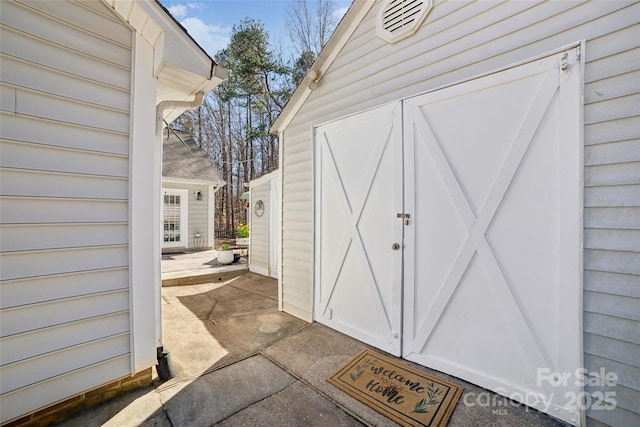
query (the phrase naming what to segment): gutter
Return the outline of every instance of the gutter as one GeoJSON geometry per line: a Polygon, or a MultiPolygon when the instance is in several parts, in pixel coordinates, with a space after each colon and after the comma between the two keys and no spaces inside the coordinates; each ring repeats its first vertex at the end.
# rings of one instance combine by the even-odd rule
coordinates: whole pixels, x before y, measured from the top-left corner
{"type": "MultiPolygon", "coordinates": [[[[157,371],[159,376],[162,381],[168,380],[174,377],[175,373],[171,365],[171,360],[169,351],[165,350],[162,343],[161,292],[161,281],[156,285],[155,300],[156,338],[157,352],[157,371]]],[[[160,159],[162,159],[162,149],[163,127],[164,119],[163,115],[165,110],[178,108],[188,110],[196,108],[201,105],[205,95],[203,92],[196,93],[193,101],[162,101],[156,107],[156,138],[160,155],[160,159]]],[[[161,173],[156,179],[155,188],[158,198],[158,204],[162,203],[159,196],[161,192],[161,173]]],[[[161,219],[159,213],[162,209],[159,205],[158,214],[156,221],[158,221],[156,229],[160,231],[161,219]]],[[[213,73],[216,67],[211,69],[213,73]]]]}

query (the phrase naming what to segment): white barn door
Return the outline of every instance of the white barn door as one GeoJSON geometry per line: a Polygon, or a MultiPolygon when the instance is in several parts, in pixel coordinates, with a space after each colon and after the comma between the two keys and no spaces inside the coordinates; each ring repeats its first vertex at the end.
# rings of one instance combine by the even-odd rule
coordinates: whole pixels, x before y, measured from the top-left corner
{"type": "Polygon", "coordinates": [[[395,355],[401,355],[401,325],[402,221],[395,216],[402,211],[402,128],[400,103],[395,103],[317,127],[315,134],[316,166],[315,194],[316,212],[315,288],[314,313],[315,320],[395,355]]]}
{"type": "Polygon", "coordinates": [[[574,373],[583,364],[581,339],[582,203],[580,120],[580,67],[575,50],[437,91],[405,101],[406,211],[412,214],[412,222],[405,230],[404,334],[403,355],[410,360],[484,386],[576,425],[581,421],[575,398],[582,390],[574,373]],[[551,372],[570,373],[569,379],[553,385],[548,377],[551,372]]]}

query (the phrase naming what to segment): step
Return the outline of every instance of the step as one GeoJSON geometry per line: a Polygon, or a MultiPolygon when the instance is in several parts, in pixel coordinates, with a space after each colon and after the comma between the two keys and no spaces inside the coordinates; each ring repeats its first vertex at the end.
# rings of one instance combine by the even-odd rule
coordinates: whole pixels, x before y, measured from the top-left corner
{"type": "Polygon", "coordinates": [[[213,282],[222,282],[241,275],[248,272],[248,267],[245,263],[240,265],[233,265],[210,268],[204,268],[162,273],[162,287],[189,285],[213,282]]]}

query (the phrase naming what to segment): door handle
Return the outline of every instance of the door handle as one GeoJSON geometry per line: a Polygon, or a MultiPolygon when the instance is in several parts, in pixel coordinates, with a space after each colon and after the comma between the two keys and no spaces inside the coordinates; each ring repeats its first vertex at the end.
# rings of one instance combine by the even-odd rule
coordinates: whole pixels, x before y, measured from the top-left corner
{"type": "Polygon", "coordinates": [[[400,249],[400,245],[398,243],[394,243],[391,245],[391,249],[394,250],[398,250],[400,249]]]}

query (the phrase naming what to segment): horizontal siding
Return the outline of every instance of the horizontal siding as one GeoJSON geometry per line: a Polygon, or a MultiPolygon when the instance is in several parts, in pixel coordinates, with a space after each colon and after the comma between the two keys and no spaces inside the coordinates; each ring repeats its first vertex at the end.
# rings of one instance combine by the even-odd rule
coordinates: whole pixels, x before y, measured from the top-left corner
{"type": "MultiPolygon", "coordinates": [[[[585,391],[592,394],[594,396],[603,396],[599,393],[615,393],[613,398],[606,399],[605,401],[601,402],[599,397],[596,397],[591,410],[589,411],[592,413],[606,410],[606,406],[612,409],[614,404],[617,411],[621,413],[622,411],[629,412],[636,410],[637,402],[635,399],[636,390],[629,389],[616,383],[616,386],[585,386],[585,391]]],[[[626,424],[627,425],[633,425],[636,423],[626,424]]]]}
{"type": "Polygon", "coordinates": [[[640,298],[640,288],[638,280],[635,275],[589,270],[585,270],[584,275],[584,290],[616,295],[628,296],[636,298],[640,298]]]}
{"type": "Polygon", "coordinates": [[[636,405],[640,398],[640,386],[627,375],[637,376],[640,369],[640,361],[633,354],[638,354],[640,341],[640,319],[638,315],[640,275],[640,220],[637,216],[640,211],[640,165],[639,116],[640,90],[640,60],[638,15],[636,11],[633,25],[620,28],[588,41],[586,50],[585,99],[584,206],[584,246],[585,250],[584,267],[584,334],[585,368],[592,372],[603,370],[616,373],[622,383],[613,387],[586,387],[587,392],[613,392],[616,400],[616,411],[587,410],[588,420],[614,425],[631,425],[640,422],[640,408],[636,405]]]}
{"type": "MultiPolygon", "coordinates": [[[[616,141],[626,141],[638,139],[638,134],[637,129],[640,129],[640,116],[627,118],[592,124],[585,126],[584,142],[586,146],[597,144],[610,143],[616,141]]],[[[620,60],[623,61],[622,57],[620,60]]]]}
{"type": "Polygon", "coordinates": [[[96,364],[112,358],[128,354],[130,337],[128,333],[126,333],[82,344],[76,347],[70,347],[63,349],[34,358],[1,367],[0,374],[3,379],[3,393],[8,393],[22,387],[26,387],[65,373],[73,369],[77,369],[77,360],[81,360],[87,366],[96,364]],[[55,368],[46,371],[39,369],[41,364],[49,364],[55,368]]]}
{"type": "Polygon", "coordinates": [[[88,295],[79,297],[50,301],[5,309],[1,312],[2,322],[0,328],[3,337],[49,327],[55,325],[118,312],[128,310],[129,306],[128,289],[88,295]]]}
{"type": "Polygon", "coordinates": [[[598,165],[594,166],[589,166],[585,168],[585,186],[600,186],[623,185],[631,185],[640,182],[640,162],[629,162],[627,163],[598,165]]]}
{"type": "MultiPolygon", "coordinates": [[[[21,197],[14,197],[0,196],[0,217],[3,223],[20,224],[49,223],[70,223],[113,222],[128,222],[128,200],[122,200],[87,198],[21,197]]],[[[4,246],[1,242],[0,247],[4,246]]]]}
{"type": "MultiPolygon", "coordinates": [[[[102,40],[125,47],[131,47],[131,38],[129,33],[122,30],[122,25],[120,20],[103,5],[94,6],[91,2],[78,2],[71,7],[60,8],[49,4],[44,4],[39,0],[18,0],[19,4],[33,8],[35,13],[47,16],[48,19],[54,19],[58,21],[66,27],[74,27],[84,35],[89,34],[95,39],[102,40]],[[101,31],[95,31],[98,27],[101,31]]],[[[113,59],[118,62],[123,60],[122,56],[115,56],[113,59]]],[[[126,53],[122,51],[122,55],[126,57],[126,53]]],[[[86,43],[86,41],[81,41],[78,43],[86,43]]]]}
{"type": "MultiPolygon", "coordinates": [[[[202,244],[205,245],[208,240],[208,228],[207,224],[208,220],[208,204],[215,202],[208,199],[208,191],[206,186],[202,186],[197,188],[189,188],[190,192],[189,197],[189,210],[188,217],[189,225],[188,234],[190,241],[188,247],[193,248],[195,245],[194,237],[196,233],[200,233],[202,237],[202,244]],[[202,200],[198,201],[194,193],[201,190],[202,194],[202,200]]],[[[214,221],[212,217],[210,221],[214,221]]]]}
{"type": "MultiPolygon", "coordinates": [[[[609,360],[610,367],[612,368],[611,372],[615,372],[617,376],[617,383],[634,390],[640,390],[640,369],[626,364],[614,363],[609,360]]],[[[585,355],[585,367],[591,371],[597,371],[597,369],[590,369],[589,367],[601,366],[607,361],[597,356],[585,355]]]]}
{"type": "MultiPolygon", "coordinates": [[[[300,120],[325,121],[316,119],[322,116],[333,118],[373,106],[370,100],[376,100],[379,104],[418,93],[502,67],[602,32],[604,25],[620,25],[626,27],[635,23],[639,8],[615,2],[596,2],[580,6],[572,2],[552,2],[548,4],[521,2],[507,2],[498,8],[491,6],[492,2],[478,2],[460,10],[467,11],[473,7],[491,14],[504,8],[505,12],[495,18],[514,14],[509,18],[498,21],[499,31],[487,24],[487,15],[482,13],[474,18],[459,25],[460,19],[455,12],[429,26],[430,17],[427,21],[424,30],[396,45],[407,45],[392,50],[382,41],[373,37],[366,47],[357,51],[358,58],[345,58],[344,67],[339,60],[323,78],[324,86],[340,86],[339,91],[332,90],[325,96],[311,96],[299,114],[300,120]],[[544,26],[544,39],[532,42],[541,29],[536,23],[544,26]],[[407,55],[407,49],[430,54],[415,57],[407,55]],[[369,66],[378,72],[365,76],[360,70],[369,66]],[[590,19],[598,13],[607,14],[599,20],[590,19]],[[566,32],[560,30],[567,25],[571,26],[566,32]],[[474,28],[484,28],[478,31],[474,28]]],[[[373,17],[367,27],[366,22],[361,26],[363,31],[375,31],[373,17]]],[[[637,56],[629,55],[628,61],[637,61],[637,56]]],[[[599,72],[593,79],[604,75],[599,72]]]]}
{"type": "Polygon", "coordinates": [[[585,207],[584,214],[584,222],[587,227],[596,228],[615,228],[636,229],[640,229],[640,207],[599,207],[591,208],[585,207]]]}
{"type": "MultiPolygon", "coordinates": [[[[75,6],[66,11],[61,11],[59,7],[46,7],[42,10],[36,2],[29,2],[21,3],[7,2],[3,7],[3,21],[7,27],[13,28],[27,34],[74,51],[80,52],[88,56],[94,56],[104,61],[119,65],[123,67],[131,67],[131,57],[130,53],[131,41],[121,37],[121,42],[106,37],[109,33],[102,32],[100,21],[104,21],[103,17],[87,11],[81,7],[75,6]],[[63,14],[67,14],[73,22],[65,22],[55,17],[63,14]],[[28,20],[22,19],[28,15],[28,20]],[[85,22],[81,21],[84,15],[85,22]],[[84,28],[79,27],[83,24],[84,28]]],[[[114,20],[103,24],[112,34],[123,26],[114,25],[114,20]]]]}
{"type": "Polygon", "coordinates": [[[79,174],[86,174],[126,178],[129,172],[129,158],[124,155],[108,155],[91,151],[58,147],[30,142],[4,140],[0,150],[0,166],[11,166],[15,168],[33,170],[40,170],[52,172],[69,172],[79,174]]]}
{"type": "Polygon", "coordinates": [[[110,131],[103,129],[89,128],[67,123],[60,123],[40,118],[16,116],[12,114],[0,112],[0,120],[2,120],[2,135],[5,140],[17,141],[92,152],[113,154],[128,157],[129,151],[129,134],[110,131]]]}
{"type": "Polygon", "coordinates": [[[43,70],[44,66],[31,63],[6,55],[2,55],[3,68],[7,70],[3,72],[3,81],[16,87],[28,88],[53,95],[68,97],[87,103],[105,106],[117,110],[129,110],[130,97],[127,90],[103,84],[61,72],[56,72],[50,69],[43,70]],[[46,82],[41,80],[42,73],[47,72],[48,78],[46,82]]]}
{"type": "Polygon", "coordinates": [[[0,108],[4,111],[12,112],[16,114],[88,127],[123,133],[129,132],[129,111],[110,108],[46,93],[4,84],[3,89],[3,100],[0,104],[0,108]],[[15,98],[15,103],[7,105],[6,101],[15,98]]]}
{"type": "Polygon", "coordinates": [[[9,420],[30,412],[35,408],[42,408],[66,399],[67,397],[76,395],[91,389],[96,388],[122,378],[129,376],[131,371],[131,363],[129,355],[124,355],[70,371],[61,376],[34,384],[28,387],[23,387],[13,392],[5,394],[0,402],[0,410],[4,419],[9,420]]]}
{"type": "Polygon", "coordinates": [[[127,310],[61,324],[52,326],[48,328],[18,334],[2,338],[0,352],[4,364],[10,364],[71,347],[77,347],[83,343],[116,335],[121,335],[129,332],[129,311],[127,310]]]}
{"type": "MultiPolygon", "coordinates": [[[[633,163],[640,161],[640,140],[636,139],[634,140],[606,142],[585,146],[584,156],[585,166],[633,163]]],[[[611,134],[610,137],[615,137],[611,134]]]]}
{"type": "Polygon", "coordinates": [[[612,426],[621,426],[619,427],[633,426],[638,424],[638,417],[635,410],[626,410],[622,408],[617,408],[615,412],[590,409],[586,411],[587,417],[587,427],[598,426],[603,426],[607,427],[612,426]],[[611,419],[615,416],[614,420],[611,419]]]}
{"type": "Polygon", "coordinates": [[[47,40],[34,37],[9,27],[4,27],[2,33],[3,37],[1,44],[3,54],[47,68],[72,75],[91,81],[95,81],[100,86],[109,85],[122,90],[128,90],[129,76],[130,72],[127,67],[106,62],[97,57],[88,57],[83,53],[74,51],[52,43],[47,40]],[[46,51],[41,51],[44,46],[46,51]]]}
{"type": "Polygon", "coordinates": [[[0,252],[12,252],[32,250],[90,247],[95,246],[126,245],[128,241],[128,223],[90,223],[60,224],[50,223],[48,224],[28,224],[10,225],[6,224],[0,225],[0,232],[3,236],[2,246],[0,252]]]}
{"type": "Polygon", "coordinates": [[[100,0],[92,3],[68,1],[46,2],[28,1],[4,1],[2,5],[0,103],[0,270],[2,298],[0,305],[0,343],[2,387],[1,423],[74,395],[129,375],[131,371],[130,347],[129,218],[129,147],[132,32],[100,0]]]}
{"type": "Polygon", "coordinates": [[[585,105],[584,112],[584,118],[585,124],[597,123],[605,121],[623,119],[629,117],[634,117],[637,113],[636,108],[640,103],[640,95],[635,94],[606,100],[594,102],[585,105]]]}
{"type": "MultiPolygon", "coordinates": [[[[640,92],[640,72],[634,71],[591,82],[585,85],[585,103],[597,102],[603,100],[611,99],[640,92]]],[[[630,28],[635,29],[635,27],[630,28]]]]}
{"type": "Polygon", "coordinates": [[[601,229],[584,229],[584,248],[589,249],[605,249],[635,252],[640,252],[640,230],[601,229]]]}
{"type": "Polygon", "coordinates": [[[48,250],[34,250],[15,252],[7,252],[0,254],[0,265],[2,265],[1,280],[8,280],[43,276],[100,269],[124,267],[128,266],[129,252],[127,245],[113,245],[115,246],[71,248],[48,250]]]}
{"type": "MultiPolygon", "coordinates": [[[[590,333],[585,333],[585,347],[590,350],[588,354],[601,357],[601,358],[615,362],[637,367],[637,354],[640,354],[640,345],[633,343],[590,333]]],[[[602,366],[608,371],[606,361],[602,366]]]]}
{"type": "MultiPolygon", "coordinates": [[[[586,333],[601,335],[636,344],[640,344],[640,333],[638,325],[637,318],[631,320],[619,316],[629,312],[630,301],[623,301],[624,307],[602,307],[602,305],[618,300],[627,300],[627,298],[611,296],[608,297],[609,301],[602,303],[598,301],[605,298],[590,298],[587,293],[585,305],[584,325],[584,329],[586,333]],[[604,311],[606,314],[593,313],[594,310],[604,311]]],[[[639,301],[635,301],[636,307],[639,301]]]]}
{"type": "Polygon", "coordinates": [[[53,172],[37,170],[29,170],[9,168],[1,168],[0,172],[2,176],[2,182],[0,182],[0,192],[6,196],[51,197],[91,198],[97,196],[108,199],[128,200],[128,178],[61,172],[53,172]]]}
{"type": "MultiPolygon", "coordinates": [[[[283,308],[305,319],[311,317],[313,277],[313,146],[311,129],[315,125],[496,70],[585,39],[584,215],[585,359],[588,370],[623,370],[637,374],[638,365],[638,320],[632,308],[638,306],[640,252],[638,247],[640,224],[640,51],[640,2],[435,2],[434,8],[416,34],[392,45],[375,36],[375,25],[379,4],[373,6],[323,77],[318,88],[312,92],[283,133],[283,308]]],[[[640,424],[640,408],[628,403],[640,401],[639,387],[627,384],[619,391],[624,397],[619,409],[612,411],[589,411],[590,423],[600,422],[615,425],[640,424]]]]}
{"type": "Polygon", "coordinates": [[[27,278],[3,281],[2,291],[1,308],[8,308],[87,295],[119,290],[126,290],[129,286],[128,281],[129,273],[128,268],[122,267],[50,275],[34,278],[27,278]]]}
{"type": "Polygon", "coordinates": [[[600,249],[596,250],[592,249],[585,249],[584,263],[585,269],[599,271],[603,271],[633,275],[637,276],[640,275],[640,253],[627,251],[616,251],[600,249]]]}

